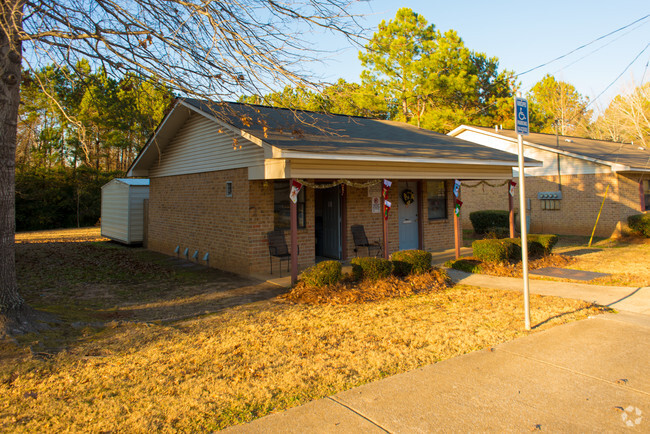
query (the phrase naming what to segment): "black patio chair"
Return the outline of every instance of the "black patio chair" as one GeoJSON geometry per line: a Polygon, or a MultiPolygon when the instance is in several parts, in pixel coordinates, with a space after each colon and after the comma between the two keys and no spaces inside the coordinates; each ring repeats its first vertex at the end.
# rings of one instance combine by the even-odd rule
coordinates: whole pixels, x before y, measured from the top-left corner
{"type": "Polygon", "coordinates": [[[356,256],[358,256],[358,251],[360,247],[367,247],[368,256],[372,256],[371,252],[373,249],[376,250],[375,256],[379,257],[383,249],[381,244],[379,240],[373,243],[369,243],[366,235],[364,225],[352,225],[351,229],[355,246],[354,249],[356,256]]]}
{"type": "MultiPolygon", "coordinates": [[[[287,261],[287,271],[289,271],[289,265],[291,257],[291,254],[285,240],[284,232],[281,230],[276,230],[267,233],[268,243],[270,258],[270,266],[271,274],[273,274],[272,267],[273,257],[277,257],[280,261],[280,268],[282,265],[282,261],[287,261]]],[[[297,252],[299,255],[299,247],[297,252]]]]}

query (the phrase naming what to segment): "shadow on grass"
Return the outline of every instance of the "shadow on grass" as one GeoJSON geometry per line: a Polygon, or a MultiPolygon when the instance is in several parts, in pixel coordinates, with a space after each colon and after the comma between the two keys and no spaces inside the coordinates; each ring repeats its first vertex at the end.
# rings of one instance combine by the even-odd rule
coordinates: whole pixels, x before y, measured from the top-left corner
{"type": "Polygon", "coordinates": [[[616,311],[608,307],[595,304],[592,304],[581,308],[551,316],[545,320],[531,327],[533,329],[537,329],[550,322],[556,319],[559,319],[571,315],[578,313],[587,311],[594,308],[598,309],[600,313],[611,313],[616,311]]]}
{"type": "Polygon", "coordinates": [[[220,312],[241,305],[272,299],[286,290],[278,286],[199,265],[191,263],[140,248],[127,247],[109,242],[58,242],[16,244],[16,261],[20,292],[27,302],[36,309],[55,315],[59,319],[47,331],[20,336],[17,341],[22,348],[29,347],[34,355],[55,353],[81,340],[91,339],[106,328],[106,324],[165,322],[186,320],[220,312]]]}

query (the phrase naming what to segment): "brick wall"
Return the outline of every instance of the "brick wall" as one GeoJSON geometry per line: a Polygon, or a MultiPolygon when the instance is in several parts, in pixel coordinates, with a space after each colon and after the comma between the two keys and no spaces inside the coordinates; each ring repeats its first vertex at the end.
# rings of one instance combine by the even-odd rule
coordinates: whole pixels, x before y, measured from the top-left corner
{"type": "MultiPolygon", "coordinates": [[[[188,247],[190,256],[199,249],[199,263],[206,252],[210,253],[209,266],[242,274],[269,273],[269,258],[267,232],[274,230],[273,202],[274,198],[273,181],[247,181],[247,168],[223,171],[155,178],[151,179],[148,230],[148,248],[173,256],[176,246],[180,246],[181,254],[188,247]],[[233,197],[226,197],[226,181],[233,181],[233,197]]],[[[347,203],[347,226],[344,230],[348,245],[347,257],[355,257],[354,244],[350,228],[353,224],[363,224],[369,241],[382,240],[382,213],[372,213],[371,199],[368,195],[368,189],[344,186],[347,203]]],[[[426,187],[424,183],[423,206],[424,248],[430,252],[454,247],[453,220],[453,182],[447,180],[448,218],[443,220],[429,220],[427,214],[426,187]]],[[[302,270],[315,262],[315,194],[312,188],[306,187],[306,227],[298,230],[299,266],[302,270]]],[[[399,249],[399,207],[404,205],[399,195],[400,181],[394,180],[388,199],[393,204],[388,221],[388,250],[389,254],[399,249]]],[[[279,261],[274,259],[274,275],[279,269],[279,261]]],[[[286,242],[290,244],[290,230],[285,232],[286,242]]],[[[286,276],[286,268],[281,272],[286,276]]]]}
{"type": "Polygon", "coordinates": [[[199,261],[209,251],[209,266],[244,274],[249,273],[248,222],[249,194],[249,182],[247,178],[247,169],[236,169],[223,171],[155,178],[151,179],[149,204],[148,249],[175,256],[174,249],[180,245],[181,254],[187,247],[191,256],[195,250],[199,250],[199,261]],[[233,197],[226,197],[226,181],[233,181],[233,197]]]}
{"type": "MultiPolygon", "coordinates": [[[[250,181],[249,186],[250,210],[249,223],[250,231],[247,238],[249,242],[249,267],[252,273],[270,273],[269,253],[267,239],[267,232],[274,230],[274,192],[273,181],[250,181]]],[[[306,227],[298,230],[298,241],[299,251],[298,262],[300,270],[315,263],[315,241],[314,190],[305,186],[306,214],[306,227]]],[[[274,274],[278,273],[280,261],[274,257],[273,268],[274,274]]],[[[290,249],[290,230],[285,230],[285,239],[290,249]]],[[[286,261],[283,265],[282,275],[286,275],[286,261]]]]}
{"type": "MultiPolygon", "coordinates": [[[[572,235],[591,235],[607,186],[610,186],[596,230],[596,236],[605,237],[616,236],[626,229],[626,222],[629,215],[640,212],[638,179],[611,173],[607,174],[561,175],[563,198],[560,202],[560,210],[542,210],[542,203],[537,197],[537,192],[558,191],[558,176],[526,177],[526,198],[530,199],[531,205],[526,214],[530,216],[532,233],[552,233],[572,235]]],[[[508,209],[507,186],[498,187],[480,186],[475,188],[463,188],[462,192],[464,204],[462,217],[466,227],[471,227],[469,213],[476,210],[493,209],[508,209]]],[[[517,186],[514,207],[519,209],[519,186],[517,186]]],[[[489,181],[493,184],[498,184],[503,181],[489,181]]],[[[466,181],[471,185],[476,182],[466,181]]]]}
{"type": "MultiPolygon", "coordinates": [[[[348,258],[355,257],[353,239],[350,227],[356,224],[363,224],[369,243],[378,240],[383,240],[382,223],[382,214],[373,214],[371,203],[367,188],[346,187],[348,214],[348,227],[345,232],[347,237],[348,251],[348,258]]],[[[424,184],[423,197],[417,199],[423,201],[424,215],[417,218],[424,218],[423,229],[424,249],[430,251],[436,251],[454,248],[452,181],[446,181],[448,216],[445,220],[429,220],[427,212],[427,202],[426,181],[424,184]]],[[[388,199],[392,205],[387,223],[388,229],[388,254],[399,250],[399,206],[405,206],[398,193],[404,188],[403,181],[391,180],[393,184],[389,192],[388,199]]],[[[409,186],[413,192],[418,190],[411,180],[409,186]]],[[[361,249],[360,254],[365,255],[367,250],[361,249]]]]}
{"type": "MultiPolygon", "coordinates": [[[[453,180],[446,180],[447,204],[447,218],[443,220],[428,220],[427,192],[427,185],[424,181],[423,190],[423,199],[424,223],[424,250],[431,251],[437,251],[449,249],[455,247],[454,234],[454,222],[453,224],[454,209],[453,180]]],[[[461,244],[462,242],[462,216],[465,211],[465,204],[463,203],[459,220],[461,235],[461,244]]],[[[464,201],[464,199],[461,191],[461,200],[464,201]]]]}

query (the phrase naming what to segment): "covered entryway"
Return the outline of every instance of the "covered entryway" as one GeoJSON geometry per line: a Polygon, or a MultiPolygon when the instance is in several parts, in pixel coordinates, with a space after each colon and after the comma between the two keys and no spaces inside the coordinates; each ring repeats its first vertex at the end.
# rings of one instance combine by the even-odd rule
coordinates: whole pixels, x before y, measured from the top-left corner
{"type": "Polygon", "coordinates": [[[399,199],[398,207],[399,229],[399,250],[418,249],[418,204],[417,183],[413,182],[400,182],[399,187],[399,199]]]}
{"type": "Polygon", "coordinates": [[[316,247],[315,252],[317,256],[325,257],[335,259],[341,259],[341,199],[340,186],[324,189],[315,189],[315,229],[316,247]]]}

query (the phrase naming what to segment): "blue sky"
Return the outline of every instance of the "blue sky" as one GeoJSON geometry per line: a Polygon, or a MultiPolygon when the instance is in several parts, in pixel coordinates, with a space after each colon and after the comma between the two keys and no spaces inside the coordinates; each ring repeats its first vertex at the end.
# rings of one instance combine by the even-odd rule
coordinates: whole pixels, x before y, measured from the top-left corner
{"type": "MultiPolygon", "coordinates": [[[[421,14],[440,31],[455,29],[470,49],[500,58],[500,68],[520,73],[551,60],[599,37],[628,24],[650,13],[650,2],[637,0],[602,1],[549,0],[545,1],[453,1],[372,0],[356,4],[354,12],[366,15],[362,20],[364,26],[374,31],[381,20],[393,19],[399,7],[408,7],[421,14]]],[[[574,85],[580,93],[592,99],[602,92],[650,42],[650,17],[642,22],[587,47],[562,60],[550,64],[520,77],[524,93],[547,73],[574,85]]],[[[335,50],[325,61],[324,70],[320,64],[318,74],[328,82],[341,77],[349,81],[358,81],[361,70],[357,48],[339,38],[323,38],[317,44],[319,49],[335,50]]],[[[650,80],[650,67],[646,72],[646,66],[650,58],[649,46],[615,84],[593,104],[595,109],[606,106],[611,98],[625,90],[640,84],[645,71],[644,84],[650,80]]]]}

